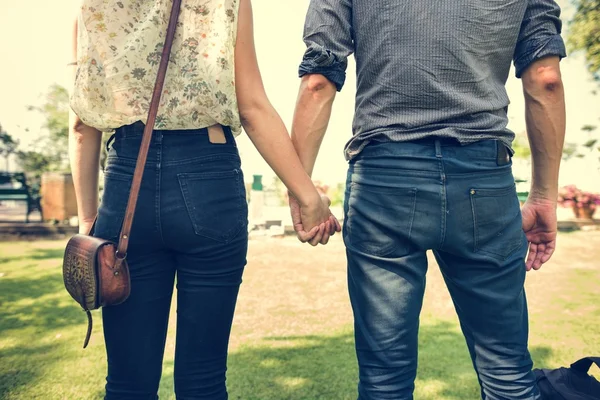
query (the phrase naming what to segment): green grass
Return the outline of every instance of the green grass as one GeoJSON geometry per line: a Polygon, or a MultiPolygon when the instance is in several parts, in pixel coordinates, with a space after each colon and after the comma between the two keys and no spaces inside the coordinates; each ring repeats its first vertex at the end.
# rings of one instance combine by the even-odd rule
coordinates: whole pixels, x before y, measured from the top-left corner
{"type": "MultiPolygon", "coordinates": [[[[248,265],[238,304],[230,346],[228,385],[231,399],[258,400],[339,400],[356,398],[357,370],[353,346],[352,319],[346,291],[344,251],[340,238],[336,238],[329,246],[312,249],[291,239],[251,240],[248,265]]],[[[0,243],[0,399],[88,400],[102,398],[106,363],[99,313],[95,312],[96,322],[90,346],[82,351],[86,317],[64,291],[60,267],[64,241],[0,243]]],[[[560,236],[559,249],[551,263],[538,272],[529,274],[527,286],[530,309],[530,346],[536,367],[551,368],[569,364],[583,355],[600,354],[600,301],[596,293],[600,280],[600,232],[576,232],[560,236]]],[[[421,320],[419,369],[415,398],[420,399],[443,400],[478,399],[479,388],[450,300],[438,270],[431,259],[426,296],[421,320]]],[[[161,399],[173,399],[173,362],[175,323],[171,320],[160,393],[161,399]]]]}

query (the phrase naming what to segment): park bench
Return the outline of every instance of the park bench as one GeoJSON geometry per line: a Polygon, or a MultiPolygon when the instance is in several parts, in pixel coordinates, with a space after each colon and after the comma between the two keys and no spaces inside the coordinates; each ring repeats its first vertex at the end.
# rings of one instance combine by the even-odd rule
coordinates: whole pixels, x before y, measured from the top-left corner
{"type": "Polygon", "coordinates": [[[20,173],[0,172],[0,201],[18,201],[27,203],[27,209],[25,218],[25,222],[29,222],[29,214],[38,209],[41,213],[40,197],[32,192],[31,188],[27,183],[25,173],[20,173]]]}

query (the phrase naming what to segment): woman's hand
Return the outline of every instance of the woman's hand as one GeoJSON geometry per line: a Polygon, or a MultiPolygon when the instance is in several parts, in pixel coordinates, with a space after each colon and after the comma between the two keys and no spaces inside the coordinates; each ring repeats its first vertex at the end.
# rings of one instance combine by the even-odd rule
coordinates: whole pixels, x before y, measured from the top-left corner
{"type": "Polygon", "coordinates": [[[327,244],[330,236],[341,231],[341,226],[338,221],[329,209],[330,201],[326,195],[322,194],[317,198],[307,201],[304,205],[300,205],[299,201],[289,192],[289,202],[294,228],[300,241],[304,243],[307,242],[314,246],[320,244],[327,244]]]}
{"type": "Polygon", "coordinates": [[[309,231],[315,227],[328,222],[329,217],[331,214],[329,207],[331,202],[327,196],[324,195],[320,195],[312,199],[305,203],[300,205],[300,214],[302,223],[305,229],[309,231]]]}

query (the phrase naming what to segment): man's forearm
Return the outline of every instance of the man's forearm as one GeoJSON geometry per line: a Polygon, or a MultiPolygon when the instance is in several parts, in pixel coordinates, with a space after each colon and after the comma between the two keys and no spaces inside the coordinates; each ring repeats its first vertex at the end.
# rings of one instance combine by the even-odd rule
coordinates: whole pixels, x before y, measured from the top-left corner
{"type": "Polygon", "coordinates": [[[322,75],[305,75],[302,79],[295,111],[291,133],[292,141],[304,168],[309,175],[312,175],[316,159],[330,119],[332,107],[336,92],[336,86],[322,75]]]}
{"type": "Polygon", "coordinates": [[[93,220],[97,214],[98,204],[98,188],[100,152],[102,133],[94,128],[88,126],[79,121],[78,117],[71,112],[70,119],[69,146],[69,156],[75,191],[77,199],[78,215],[81,222],[88,222],[93,220]]]}
{"type": "Polygon", "coordinates": [[[562,154],[565,132],[565,112],[564,91],[560,75],[559,62],[557,56],[535,61],[523,75],[523,82],[525,98],[527,132],[532,154],[532,179],[531,196],[538,199],[557,200],[559,170],[562,154]]]}
{"type": "Polygon", "coordinates": [[[321,200],[310,178],[299,161],[288,135],[285,125],[277,113],[268,102],[263,102],[258,105],[241,113],[243,127],[251,140],[261,155],[278,176],[284,184],[303,206],[319,204],[321,200]]]}

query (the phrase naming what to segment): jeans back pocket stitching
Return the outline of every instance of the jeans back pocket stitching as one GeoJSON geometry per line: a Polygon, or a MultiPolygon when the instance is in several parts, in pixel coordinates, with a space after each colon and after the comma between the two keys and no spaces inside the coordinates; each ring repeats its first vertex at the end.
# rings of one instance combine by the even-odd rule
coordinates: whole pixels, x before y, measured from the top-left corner
{"type": "Polygon", "coordinates": [[[503,197],[515,190],[515,185],[508,186],[510,187],[495,189],[477,189],[473,188],[470,190],[471,200],[471,206],[474,230],[474,252],[486,254],[492,257],[503,261],[509,258],[512,254],[523,246],[522,239],[522,235],[517,242],[517,239],[508,243],[511,246],[508,246],[509,250],[506,254],[502,254],[480,248],[479,243],[479,235],[477,213],[477,198],[488,197],[503,197]]]}
{"type": "MultiPolygon", "coordinates": [[[[188,181],[191,176],[196,176],[196,179],[200,180],[213,178],[230,177],[235,178],[235,186],[238,187],[237,193],[241,198],[241,192],[239,188],[240,174],[240,170],[236,169],[231,171],[204,173],[188,173],[178,174],[178,178],[183,195],[187,211],[195,233],[198,235],[222,242],[226,244],[236,237],[243,226],[243,220],[239,217],[233,227],[227,233],[220,233],[216,231],[212,235],[209,228],[204,228],[198,224],[196,214],[193,210],[191,195],[188,186],[188,181]]],[[[237,206],[236,211],[239,215],[242,211],[242,204],[240,200],[237,206]]]]}
{"type": "MultiPolygon", "coordinates": [[[[373,249],[368,249],[359,246],[353,245],[352,240],[348,240],[349,245],[357,250],[367,252],[372,255],[382,257],[391,253],[398,249],[399,245],[395,240],[390,247],[380,251],[376,251],[373,249]]],[[[417,188],[405,188],[408,195],[412,197],[412,203],[410,211],[408,234],[408,239],[412,238],[412,229],[414,222],[414,217],[416,209],[416,200],[417,188]]],[[[352,181],[350,185],[351,190],[348,196],[348,210],[347,214],[348,224],[346,232],[346,237],[351,238],[353,229],[351,221],[352,209],[350,202],[352,187],[360,187],[360,184],[352,181]]],[[[395,189],[390,187],[389,190],[382,191],[372,190],[366,190],[366,191],[378,193],[386,193],[388,194],[395,189]]],[[[403,188],[394,188],[397,190],[401,189],[403,188]]]]}

